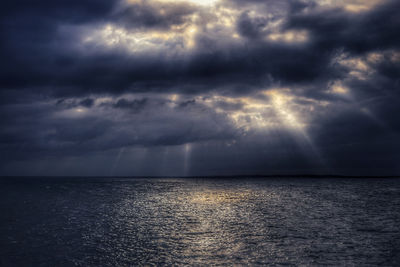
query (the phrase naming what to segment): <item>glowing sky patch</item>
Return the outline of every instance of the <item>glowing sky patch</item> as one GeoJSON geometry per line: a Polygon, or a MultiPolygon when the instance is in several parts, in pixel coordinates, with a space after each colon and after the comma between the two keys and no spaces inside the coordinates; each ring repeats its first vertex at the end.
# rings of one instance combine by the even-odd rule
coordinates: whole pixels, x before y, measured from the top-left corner
{"type": "Polygon", "coordinates": [[[82,43],[97,46],[102,46],[109,49],[123,49],[130,53],[139,53],[151,50],[153,51],[165,49],[172,49],[176,51],[192,48],[195,44],[193,39],[196,32],[196,27],[194,26],[188,27],[184,30],[164,32],[165,31],[130,31],[115,25],[108,24],[91,31],[82,38],[82,43]]]}
{"type": "Polygon", "coordinates": [[[319,4],[324,7],[340,7],[345,9],[346,11],[354,13],[366,12],[370,10],[379,5],[381,5],[388,2],[385,0],[325,0],[321,1],[318,1],[319,4]]]}
{"type": "Polygon", "coordinates": [[[268,35],[267,39],[268,39],[275,42],[296,43],[300,43],[305,42],[308,40],[308,33],[304,31],[290,31],[286,32],[278,33],[273,33],[269,35],[268,35]]]}
{"type": "Polygon", "coordinates": [[[205,6],[217,4],[216,3],[220,1],[218,0],[176,0],[178,1],[170,0],[159,0],[160,2],[164,2],[168,3],[173,2],[185,2],[194,4],[199,5],[203,5],[205,6]]]}
{"type": "Polygon", "coordinates": [[[4,66],[0,79],[0,108],[1,112],[0,143],[1,152],[0,174],[31,174],[36,161],[48,162],[45,169],[59,174],[63,163],[75,156],[81,167],[71,168],[71,174],[78,174],[82,168],[88,173],[178,175],[252,173],[269,173],[280,170],[307,173],[336,170],[357,173],[386,170],[390,173],[400,173],[396,151],[400,151],[400,143],[396,135],[400,126],[398,115],[400,63],[399,18],[400,2],[395,0],[289,0],[275,1],[209,0],[205,1],[139,0],[95,1],[83,0],[70,4],[38,0],[34,5],[10,1],[3,7],[5,16],[1,16],[2,34],[1,56],[4,66]]]}

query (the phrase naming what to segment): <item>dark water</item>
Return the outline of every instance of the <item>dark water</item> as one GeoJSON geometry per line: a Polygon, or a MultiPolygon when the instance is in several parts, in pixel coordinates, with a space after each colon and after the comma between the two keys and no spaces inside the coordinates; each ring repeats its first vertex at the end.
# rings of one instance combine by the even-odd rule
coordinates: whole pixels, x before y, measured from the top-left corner
{"type": "Polygon", "coordinates": [[[400,266],[400,179],[191,179],[83,179],[61,178],[31,179],[26,178],[16,180],[4,179],[0,181],[0,266],[112,266],[157,265],[297,265],[400,266]]]}

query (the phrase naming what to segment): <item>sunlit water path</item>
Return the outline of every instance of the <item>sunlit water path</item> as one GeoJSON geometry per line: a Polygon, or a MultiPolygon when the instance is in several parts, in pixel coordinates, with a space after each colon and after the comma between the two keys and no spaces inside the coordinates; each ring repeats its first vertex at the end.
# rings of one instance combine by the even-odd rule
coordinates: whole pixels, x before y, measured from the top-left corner
{"type": "Polygon", "coordinates": [[[16,180],[4,179],[0,181],[0,237],[0,266],[113,266],[154,265],[264,265],[268,264],[311,265],[352,265],[356,266],[373,265],[394,266],[400,264],[400,179],[394,179],[188,179],[164,179],[54,178],[38,179],[20,178],[16,180]]]}

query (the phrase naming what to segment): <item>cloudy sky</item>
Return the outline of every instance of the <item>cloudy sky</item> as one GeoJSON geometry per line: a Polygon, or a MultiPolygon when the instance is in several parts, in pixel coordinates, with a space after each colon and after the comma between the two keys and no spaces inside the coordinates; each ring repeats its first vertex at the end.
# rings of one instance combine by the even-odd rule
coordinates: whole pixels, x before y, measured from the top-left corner
{"type": "Polygon", "coordinates": [[[368,174],[400,175],[400,0],[179,0],[7,0],[2,2],[0,12],[0,175],[180,175],[281,174],[306,173],[363,175],[368,174]]]}

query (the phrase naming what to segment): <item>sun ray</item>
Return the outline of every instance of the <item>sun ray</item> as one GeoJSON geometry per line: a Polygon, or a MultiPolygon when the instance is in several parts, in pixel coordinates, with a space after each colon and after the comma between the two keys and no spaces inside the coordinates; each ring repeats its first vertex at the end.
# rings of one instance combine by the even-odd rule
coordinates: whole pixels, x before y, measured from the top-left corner
{"type": "Polygon", "coordinates": [[[190,172],[191,155],[192,145],[189,143],[188,143],[183,146],[183,154],[184,158],[183,163],[183,174],[184,176],[188,176],[190,172]]]}
{"type": "Polygon", "coordinates": [[[296,142],[303,151],[307,155],[310,150],[314,156],[315,156],[321,165],[328,167],[326,161],[318,148],[314,142],[311,137],[307,132],[307,124],[301,120],[299,115],[291,109],[291,98],[280,91],[291,91],[282,89],[280,90],[275,90],[267,91],[266,93],[270,98],[270,100],[275,111],[280,119],[282,123],[289,131],[296,142]]]}
{"type": "Polygon", "coordinates": [[[113,176],[114,174],[114,172],[116,168],[117,167],[122,155],[123,155],[124,151],[125,151],[125,147],[124,147],[120,149],[117,155],[110,171],[110,175],[113,176]]]}

